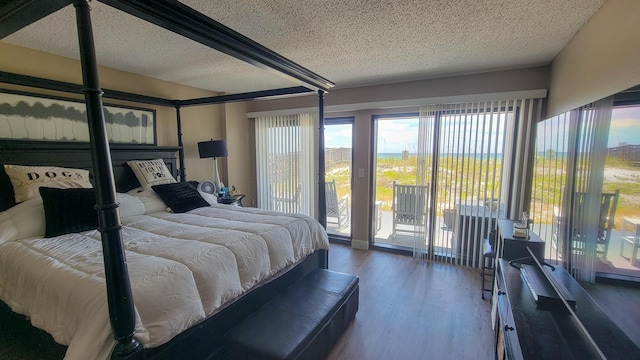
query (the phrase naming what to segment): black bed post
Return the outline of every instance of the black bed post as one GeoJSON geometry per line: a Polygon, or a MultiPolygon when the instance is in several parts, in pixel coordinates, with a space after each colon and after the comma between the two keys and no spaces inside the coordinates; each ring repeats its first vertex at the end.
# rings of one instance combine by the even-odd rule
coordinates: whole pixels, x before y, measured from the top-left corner
{"type": "Polygon", "coordinates": [[[120,232],[121,227],[112,168],[110,151],[104,119],[103,107],[96,60],[89,5],[87,0],[74,0],[76,15],[83,83],[83,89],[86,105],[96,192],[96,208],[99,219],[99,231],[101,232],[110,323],[117,343],[112,353],[112,359],[141,359],[142,347],[134,337],[135,325],[135,313],[125,255],[120,232]]]}
{"type": "Polygon", "coordinates": [[[319,194],[318,215],[320,224],[326,229],[326,203],[325,174],[325,162],[324,139],[324,90],[318,90],[319,110],[319,154],[318,158],[319,162],[318,166],[319,186],[319,194]]]}
{"type": "Polygon", "coordinates": [[[179,167],[181,183],[186,181],[186,172],[184,162],[184,152],[182,136],[182,125],[181,120],[180,105],[175,105],[176,111],[177,131],[179,151],[178,149],[179,163],[179,167]]]}

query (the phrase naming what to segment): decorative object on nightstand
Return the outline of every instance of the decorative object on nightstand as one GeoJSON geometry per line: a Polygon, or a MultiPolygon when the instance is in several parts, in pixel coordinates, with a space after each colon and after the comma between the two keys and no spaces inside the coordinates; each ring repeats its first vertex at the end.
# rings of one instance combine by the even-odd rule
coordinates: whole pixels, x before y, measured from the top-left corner
{"type": "Polygon", "coordinates": [[[234,195],[227,197],[219,197],[218,199],[218,203],[221,204],[235,205],[238,206],[243,207],[242,200],[245,196],[244,194],[236,194],[238,195],[234,195]]]}
{"type": "Polygon", "coordinates": [[[218,170],[217,161],[217,157],[224,157],[228,156],[228,152],[226,142],[226,140],[209,140],[211,141],[198,142],[198,146],[199,154],[200,158],[213,158],[214,164],[213,173],[213,177],[212,179],[217,191],[222,188],[218,170]]]}

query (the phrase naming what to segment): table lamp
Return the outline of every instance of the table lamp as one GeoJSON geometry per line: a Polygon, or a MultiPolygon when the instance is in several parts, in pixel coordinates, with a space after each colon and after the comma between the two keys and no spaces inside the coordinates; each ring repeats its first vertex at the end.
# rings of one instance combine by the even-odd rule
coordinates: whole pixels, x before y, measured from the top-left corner
{"type": "Polygon", "coordinates": [[[218,192],[221,188],[221,184],[218,170],[217,161],[217,157],[224,157],[228,156],[226,140],[214,140],[209,140],[211,141],[198,142],[198,146],[199,154],[200,158],[213,158],[214,162],[213,172],[213,176],[212,180],[215,181],[216,189],[218,192]]]}

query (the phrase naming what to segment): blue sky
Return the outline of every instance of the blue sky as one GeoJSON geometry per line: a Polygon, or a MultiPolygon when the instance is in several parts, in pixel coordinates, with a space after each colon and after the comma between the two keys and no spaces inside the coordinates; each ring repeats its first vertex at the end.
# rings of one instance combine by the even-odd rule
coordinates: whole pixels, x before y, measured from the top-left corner
{"type": "Polygon", "coordinates": [[[636,106],[637,107],[627,107],[614,109],[612,116],[609,138],[608,147],[617,147],[622,142],[636,145],[640,144],[640,107],[636,106]]]}
{"type": "MultiPolygon", "coordinates": [[[[378,133],[377,152],[382,153],[400,153],[405,149],[414,154],[418,145],[418,118],[392,118],[378,120],[378,133]]],[[[624,142],[631,144],[640,144],[640,107],[618,107],[613,110],[608,147],[615,147],[624,142]]],[[[325,127],[325,139],[326,147],[351,147],[351,140],[352,134],[350,125],[330,125],[325,127]]],[[[538,147],[556,147],[554,143],[558,138],[562,139],[565,134],[556,132],[538,137],[538,147]]],[[[557,130],[557,126],[548,126],[547,130],[553,128],[557,130]]]]}
{"type": "MultiPolygon", "coordinates": [[[[613,109],[609,134],[608,147],[616,147],[625,142],[628,144],[640,144],[640,105],[633,107],[618,107],[613,109]]],[[[537,146],[539,150],[553,148],[561,151],[560,149],[567,146],[566,139],[562,140],[566,135],[564,130],[561,125],[559,132],[557,123],[559,120],[561,124],[568,124],[568,117],[566,120],[562,115],[546,121],[546,126],[542,125],[538,128],[539,134],[537,141],[537,146]]]]}
{"type": "Polygon", "coordinates": [[[325,148],[337,148],[342,147],[347,148],[351,148],[352,144],[352,126],[345,124],[338,125],[325,125],[325,148]]]}
{"type": "Polygon", "coordinates": [[[378,123],[378,132],[377,153],[400,153],[405,150],[409,151],[411,153],[415,153],[418,146],[418,118],[403,119],[393,118],[395,119],[389,120],[381,119],[378,123]]]}

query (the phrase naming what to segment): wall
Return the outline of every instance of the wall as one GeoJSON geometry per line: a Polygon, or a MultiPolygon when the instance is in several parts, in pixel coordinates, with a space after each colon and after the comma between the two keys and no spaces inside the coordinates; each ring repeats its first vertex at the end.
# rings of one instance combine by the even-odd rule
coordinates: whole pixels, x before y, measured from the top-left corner
{"type": "MultiPolygon", "coordinates": [[[[531,68],[466,75],[372,86],[332,90],[325,95],[325,112],[342,111],[351,111],[367,109],[376,109],[418,106],[428,103],[439,103],[459,100],[459,98],[470,99],[469,95],[482,94],[509,93],[542,89],[547,89],[549,85],[549,67],[535,67],[531,68]]],[[[262,113],[275,110],[280,111],[290,109],[317,109],[317,95],[309,95],[267,100],[260,100],[249,102],[246,109],[250,113],[262,113]]]]}
{"type": "MultiPolygon", "coordinates": [[[[355,173],[353,177],[351,222],[353,247],[364,249],[369,247],[372,189],[372,151],[371,138],[373,130],[372,115],[418,112],[420,105],[458,101],[467,101],[502,98],[513,98],[531,96],[545,96],[548,87],[549,67],[530,68],[407,82],[356,88],[340,89],[327,93],[325,97],[325,117],[354,116],[354,145],[353,168],[355,173]],[[365,172],[363,177],[355,176],[360,168],[365,172]]],[[[246,103],[247,117],[253,117],[262,115],[296,113],[307,111],[317,112],[318,95],[310,95],[268,100],[258,100],[246,103]]]]}
{"type": "Polygon", "coordinates": [[[640,23],[640,2],[636,0],[609,0],[601,8],[570,41],[552,62],[547,118],[592,102],[634,86],[640,84],[640,31],[637,27],[640,23]]]}
{"type": "Polygon", "coordinates": [[[252,158],[255,157],[255,147],[254,142],[251,137],[252,125],[246,115],[246,103],[241,102],[239,103],[230,103],[224,104],[221,108],[223,113],[221,117],[224,119],[224,134],[227,141],[229,156],[224,160],[228,166],[228,175],[226,184],[230,187],[233,185],[241,193],[245,195],[243,202],[243,206],[256,206],[256,190],[255,176],[252,170],[252,158]]]}
{"type": "MultiPolygon", "coordinates": [[[[0,70],[15,73],[79,84],[82,84],[82,79],[79,61],[0,42],[0,70]]],[[[220,105],[210,105],[208,106],[189,107],[181,109],[181,116],[183,123],[183,137],[186,173],[189,180],[197,180],[210,179],[213,169],[213,162],[199,159],[196,142],[211,139],[222,138],[220,105]]],[[[211,96],[216,94],[211,92],[108,68],[100,67],[99,74],[102,88],[116,90],[168,99],[180,99],[211,96]]],[[[176,113],[174,108],[161,107],[104,99],[105,103],[128,105],[156,109],[158,145],[177,145],[177,136],[176,113]]],[[[0,84],[0,88],[26,91],[34,93],[51,94],[69,98],[82,99],[81,95],[47,91],[38,89],[0,84]]],[[[223,177],[227,170],[222,169],[223,177]]]]}

